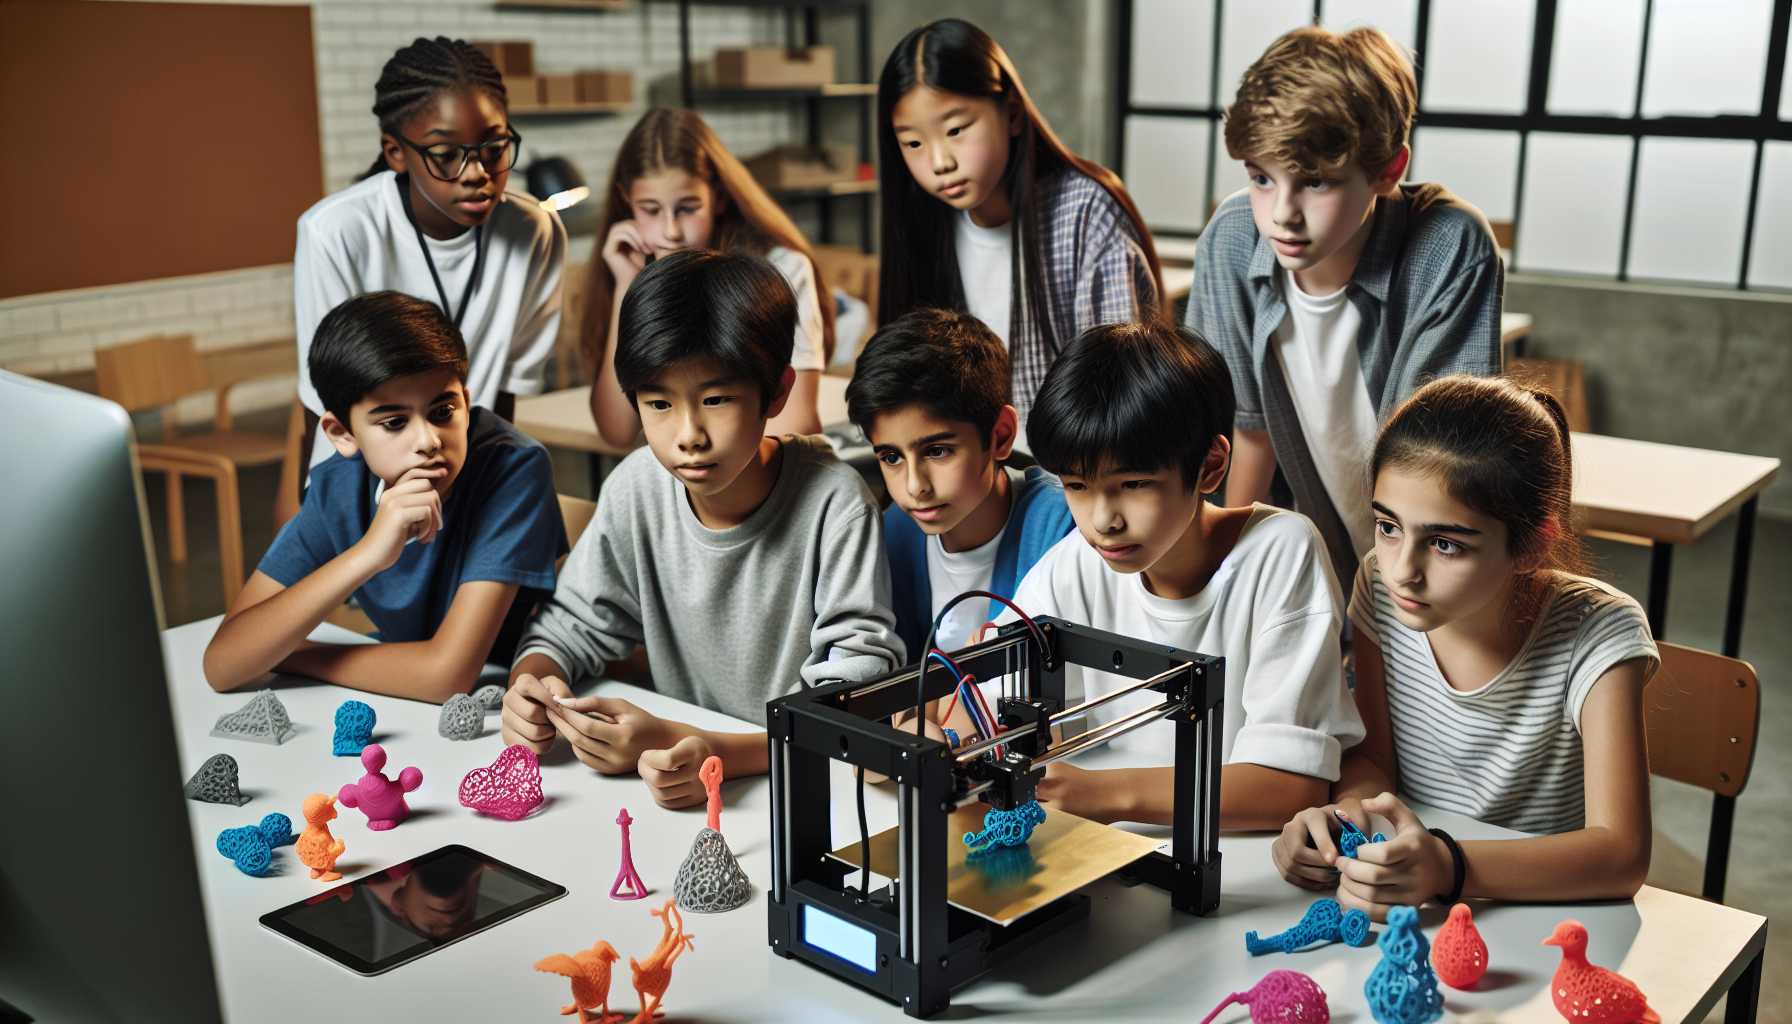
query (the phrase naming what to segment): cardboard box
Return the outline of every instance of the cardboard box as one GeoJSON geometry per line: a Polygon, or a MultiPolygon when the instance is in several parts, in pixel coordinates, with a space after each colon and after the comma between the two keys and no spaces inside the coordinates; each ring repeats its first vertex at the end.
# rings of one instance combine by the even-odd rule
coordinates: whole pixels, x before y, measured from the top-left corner
{"type": "Polygon", "coordinates": [[[579,101],[578,75],[570,73],[537,76],[541,86],[541,101],[543,106],[551,108],[577,105],[579,101]]]}
{"type": "Polygon", "coordinates": [[[533,43],[529,41],[475,41],[471,45],[485,53],[504,77],[519,76],[533,76],[535,72],[533,60],[533,43]]]}
{"type": "Polygon", "coordinates": [[[633,101],[633,73],[625,71],[605,70],[585,70],[576,73],[578,102],[583,103],[604,103],[627,104],[633,101]]]}
{"type": "Polygon", "coordinates": [[[857,162],[851,145],[824,144],[820,146],[788,145],[776,147],[743,161],[748,170],[763,187],[770,189],[822,188],[838,183],[857,181],[857,162]]]}
{"type": "Polygon", "coordinates": [[[790,88],[817,87],[835,82],[836,59],[834,47],[818,46],[803,48],[759,47],[718,49],[711,63],[711,78],[715,86],[738,88],[790,88]]]}
{"type": "Polygon", "coordinates": [[[538,76],[506,75],[504,80],[510,111],[525,111],[538,109],[542,106],[541,89],[541,81],[538,76]]]}

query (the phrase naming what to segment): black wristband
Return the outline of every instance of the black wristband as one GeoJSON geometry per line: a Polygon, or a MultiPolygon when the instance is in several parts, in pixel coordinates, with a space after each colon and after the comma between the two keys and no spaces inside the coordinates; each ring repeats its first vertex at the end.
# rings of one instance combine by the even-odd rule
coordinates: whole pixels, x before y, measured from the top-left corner
{"type": "Polygon", "coordinates": [[[1453,863],[1453,881],[1448,895],[1439,893],[1437,897],[1445,908],[1452,906],[1460,900],[1465,883],[1466,871],[1466,859],[1458,842],[1447,832],[1439,828],[1431,828],[1427,830],[1443,842],[1448,848],[1451,854],[1453,863]]]}

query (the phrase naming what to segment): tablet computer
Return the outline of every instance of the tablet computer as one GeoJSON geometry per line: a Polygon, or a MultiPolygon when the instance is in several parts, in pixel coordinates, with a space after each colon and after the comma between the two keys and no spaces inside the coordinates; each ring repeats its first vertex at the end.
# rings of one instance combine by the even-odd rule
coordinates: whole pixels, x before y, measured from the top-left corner
{"type": "Polygon", "coordinates": [[[261,916],[262,925],[363,976],[378,975],[566,895],[566,888],[461,845],[450,845],[325,891],[261,916]]]}

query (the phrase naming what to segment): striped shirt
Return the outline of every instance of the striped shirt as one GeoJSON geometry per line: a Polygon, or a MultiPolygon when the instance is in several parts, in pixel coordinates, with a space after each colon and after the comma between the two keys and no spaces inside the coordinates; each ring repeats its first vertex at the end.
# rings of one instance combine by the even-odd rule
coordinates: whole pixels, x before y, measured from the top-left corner
{"type": "Polygon", "coordinates": [[[1380,648],[1401,793],[1415,800],[1519,831],[1551,835],[1584,827],[1583,755],[1579,729],[1580,712],[1592,688],[1607,671],[1628,659],[1643,658],[1651,675],[1660,661],[1642,610],[1632,598],[1597,580],[1559,573],[1532,630],[1516,657],[1487,683],[1471,691],[1454,690],[1440,671],[1427,636],[1401,624],[1372,552],[1362,558],[1348,613],[1359,634],[1380,648]]]}

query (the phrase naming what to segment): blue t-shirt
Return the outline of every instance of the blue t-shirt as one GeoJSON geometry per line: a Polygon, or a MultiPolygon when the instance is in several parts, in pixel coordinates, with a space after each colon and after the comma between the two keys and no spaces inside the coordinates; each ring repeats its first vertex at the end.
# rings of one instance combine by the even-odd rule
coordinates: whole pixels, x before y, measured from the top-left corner
{"type": "MultiPolygon", "coordinates": [[[[431,543],[408,543],[395,564],[367,580],[354,596],[385,642],[430,640],[450,609],[460,584],[482,580],[513,584],[520,588],[491,657],[505,661],[524,617],[555,588],[555,561],[568,551],[547,449],[489,410],[471,409],[466,460],[442,505],[443,527],[431,543]]],[[[375,517],[380,482],[359,454],[349,458],[336,454],[314,468],[301,512],[279,532],[257,569],[288,588],[362,539],[375,517]]]]}

